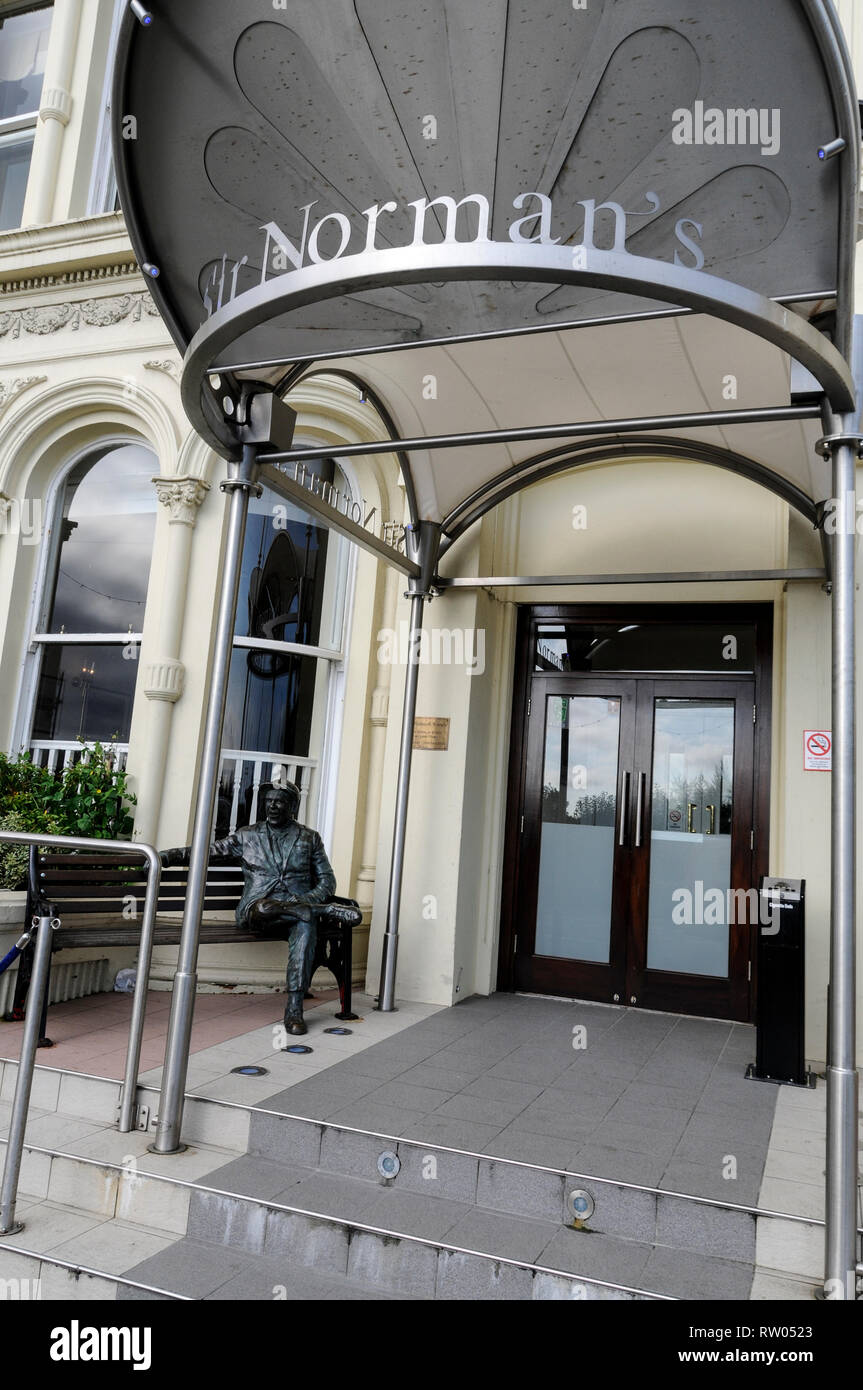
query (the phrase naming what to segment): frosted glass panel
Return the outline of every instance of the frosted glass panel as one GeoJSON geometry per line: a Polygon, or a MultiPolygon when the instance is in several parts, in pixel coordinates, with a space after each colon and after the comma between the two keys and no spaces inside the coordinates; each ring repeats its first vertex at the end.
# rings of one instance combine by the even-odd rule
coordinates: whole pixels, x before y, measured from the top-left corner
{"type": "Polygon", "coordinates": [[[728,974],[729,937],[734,731],[734,702],[729,700],[659,700],[655,703],[653,781],[650,818],[651,834],[647,968],[725,978],[728,974]]]}
{"type": "Polygon", "coordinates": [[[620,707],[619,699],[549,696],[546,705],[543,792],[538,901],[535,954],[602,963],[609,962],[615,825],[616,821],[620,707]]]}

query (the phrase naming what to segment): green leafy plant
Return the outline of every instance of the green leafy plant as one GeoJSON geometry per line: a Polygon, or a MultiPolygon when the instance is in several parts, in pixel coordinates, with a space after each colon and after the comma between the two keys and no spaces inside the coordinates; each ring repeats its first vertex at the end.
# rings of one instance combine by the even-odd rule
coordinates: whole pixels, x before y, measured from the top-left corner
{"type": "MultiPolygon", "coordinates": [[[[130,839],[134,822],[129,809],[137,800],[128,789],[125,771],[115,770],[112,751],[97,743],[89,748],[78,762],[57,773],[36,765],[28,753],[14,759],[0,753],[0,828],[23,833],[41,831],[45,833],[103,839],[130,839]]],[[[0,846],[0,887],[19,888],[26,884],[27,850],[16,846],[0,846]]]]}

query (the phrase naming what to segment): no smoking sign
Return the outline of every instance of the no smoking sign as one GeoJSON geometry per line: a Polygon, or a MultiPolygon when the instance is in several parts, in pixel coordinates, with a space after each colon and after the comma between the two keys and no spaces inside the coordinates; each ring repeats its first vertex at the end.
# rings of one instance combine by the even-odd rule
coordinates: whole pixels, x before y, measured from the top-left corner
{"type": "Polygon", "coordinates": [[[804,735],[804,771],[832,771],[832,735],[830,731],[805,730],[804,735]]]}

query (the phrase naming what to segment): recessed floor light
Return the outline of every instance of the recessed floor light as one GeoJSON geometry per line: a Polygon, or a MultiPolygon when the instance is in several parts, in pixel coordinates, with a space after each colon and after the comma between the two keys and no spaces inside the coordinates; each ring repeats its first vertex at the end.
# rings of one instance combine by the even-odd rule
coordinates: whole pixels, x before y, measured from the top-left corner
{"type": "Polygon", "coordinates": [[[281,1051],[294,1054],[307,1054],[313,1052],[313,1050],[310,1046],[296,1044],[287,1046],[281,1049],[281,1051]]]}
{"type": "Polygon", "coordinates": [[[268,1069],[255,1065],[243,1065],[231,1069],[231,1074],[238,1074],[246,1076],[264,1076],[269,1074],[268,1069]]]}

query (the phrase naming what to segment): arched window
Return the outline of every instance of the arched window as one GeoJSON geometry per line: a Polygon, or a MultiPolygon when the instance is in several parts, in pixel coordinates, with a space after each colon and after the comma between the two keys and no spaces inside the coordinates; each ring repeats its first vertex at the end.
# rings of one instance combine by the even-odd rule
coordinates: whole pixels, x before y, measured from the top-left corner
{"type": "MultiPolygon", "coordinates": [[[[345,606],[350,546],[311,514],[265,486],[261,497],[251,501],[245,545],[223,740],[223,760],[216,828],[219,835],[258,818],[259,787],[284,778],[297,782],[303,792],[299,818],[316,818],[318,777],[324,745],[332,677],[343,659],[345,606]]],[[[323,459],[306,471],[336,489],[342,497],[351,498],[351,488],[334,459],[323,459]]]]}
{"type": "Polygon", "coordinates": [[[156,499],[151,479],[159,470],[154,453],[139,444],[122,444],[94,450],[72,468],[61,487],[47,533],[47,560],[41,601],[31,639],[32,651],[29,745],[36,760],[55,769],[71,761],[84,743],[116,744],[121,763],[128,745],[156,517],[156,499]]]}

